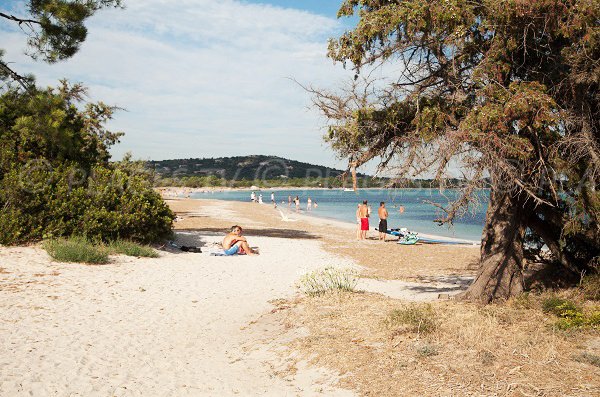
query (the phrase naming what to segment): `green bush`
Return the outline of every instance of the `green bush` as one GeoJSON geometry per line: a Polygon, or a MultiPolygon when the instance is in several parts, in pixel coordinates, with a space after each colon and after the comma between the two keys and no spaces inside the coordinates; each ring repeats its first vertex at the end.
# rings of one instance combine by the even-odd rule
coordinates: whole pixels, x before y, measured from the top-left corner
{"type": "Polygon", "coordinates": [[[62,82],[58,88],[39,89],[32,87],[26,91],[5,87],[0,96],[0,244],[8,245],[64,236],[83,235],[92,240],[112,241],[118,239],[128,239],[141,242],[151,242],[170,235],[174,215],[151,186],[152,175],[143,171],[143,163],[126,160],[109,165],[109,148],[118,141],[122,133],[109,131],[104,127],[117,109],[102,103],[81,103],[85,87],[62,82]]]}
{"type": "Polygon", "coordinates": [[[576,315],[576,313],[580,313],[580,310],[575,303],[566,299],[554,296],[552,296],[547,298],[542,301],[542,310],[547,313],[551,313],[559,317],[571,317],[576,315]]]}
{"type": "Polygon", "coordinates": [[[45,241],[43,247],[54,260],[61,262],[71,262],[97,264],[105,264],[109,262],[108,251],[103,245],[96,245],[82,237],[72,237],[68,239],[54,239],[45,241]]]}
{"type": "Polygon", "coordinates": [[[148,180],[140,175],[130,175],[121,170],[98,166],[93,167],[89,176],[73,165],[64,164],[54,167],[40,167],[33,169],[22,167],[14,168],[4,176],[0,182],[0,243],[8,245],[43,239],[75,235],[83,235],[92,240],[111,241],[121,239],[127,239],[144,243],[152,242],[170,236],[174,215],[157,192],[153,190],[148,180]]]}
{"type": "Polygon", "coordinates": [[[588,325],[594,328],[600,327],[600,311],[594,311],[586,317],[586,325],[588,325]]]}
{"type": "Polygon", "coordinates": [[[399,309],[395,309],[391,311],[384,322],[387,328],[423,334],[431,333],[437,329],[439,324],[436,318],[437,317],[435,312],[430,304],[412,304],[404,306],[399,309]]]}
{"type": "Polygon", "coordinates": [[[159,256],[157,252],[152,248],[148,246],[141,245],[130,241],[122,240],[117,240],[109,244],[109,248],[111,251],[111,253],[121,254],[129,256],[140,257],[144,257],[155,258],[159,256]]]}
{"type": "Polygon", "coordinates": [[[327,267],[327,268],[309,273],[302,277],[298,284],[299,288],[308,296],[318,296],[330,291],[339,291],[354,292],[358,279],[358,275],[356,271],[352,269],[339,269],[331,267],[327,267]]]}
{"type": "Polygon", "coordinates": [[[544,312],[554,314],[559,318],[555,325],[558,329],[565,330],[573,328],[587,327],[591,327],[595,328],[600,326],[600,312],[596,311],[590,313],[586,313],[572,301],[559,297],[553,296],[542,300],[542,308],[544,312]]]}

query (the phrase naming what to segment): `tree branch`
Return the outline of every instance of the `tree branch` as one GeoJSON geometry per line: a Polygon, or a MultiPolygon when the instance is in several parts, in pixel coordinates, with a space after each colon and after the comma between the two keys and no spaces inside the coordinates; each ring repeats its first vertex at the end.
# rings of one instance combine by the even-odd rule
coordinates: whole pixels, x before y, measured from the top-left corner
{"type": "Polygon", "coordinates": [[[29,90],[31,87],[28,82],[28,79],[25,77],[20,75],[14,71],[4,62],[0,60],[0,69],[2,69],[5,73],[22,86],[25,90],[29,90]]]}
{"type": "Polygon", "coordinates": [[[24,23],[32,23],[40,25],[42,23],[36,20],[19,18],[13,15],[10,15],[0,12],[0,17],[2,17],[9,20],[17,22],[20,25],[24,23]]]}

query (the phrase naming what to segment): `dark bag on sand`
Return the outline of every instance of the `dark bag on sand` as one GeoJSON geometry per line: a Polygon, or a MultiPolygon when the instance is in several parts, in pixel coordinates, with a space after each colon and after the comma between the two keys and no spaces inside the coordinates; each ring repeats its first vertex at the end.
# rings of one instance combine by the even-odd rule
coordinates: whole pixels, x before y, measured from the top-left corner
{"type": "Polygon", "coordinates": [[[175,248],[182,250],[180,251],[195,253],[202,253],[201,249],[200,247],[190,246],[181,246],[177,244],[172,241],[170,241],[169,244],[170,245],[175,248]]]}
{"type": "Polygon", "coordinates": [[[202,252],[200,247],[188,246],[181,246],[180,249],[185,252],[199,253],[203,253],[202,252]]]}

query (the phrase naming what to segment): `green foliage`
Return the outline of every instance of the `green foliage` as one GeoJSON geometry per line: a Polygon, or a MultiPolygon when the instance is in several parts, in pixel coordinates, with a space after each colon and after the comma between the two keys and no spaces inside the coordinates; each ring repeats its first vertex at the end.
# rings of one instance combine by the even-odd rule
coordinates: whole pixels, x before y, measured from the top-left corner
{"type": "Polygon", "coordinates": [[[411,304],[403,306],[399,309],[395,309],[391,311],[384,322],[385,326],[389,329],[393,329],[396,331],[402,331],[411,332],[419,334],[425,334],[433,332],[438,328],[439,324],[436,313],[430,304],[411,304]]]}
{"type": "Polygon", "coordinates": [[[119,140],[122,133],[107,130],[104,125],[113,115],[116,108],[101,103],[85,105],[83,110],[78,109],[77,104],[87,92],[81,85],[70,85],[65,81],[61,81],[61,85],[55,89],[33,90],[26,93],[10,89],[0,97],[0,176],[16,164],[25,165],[33,162],[35,166],[42,162],[52,166],[61,164],[68,161],[76,164],[87,173],[94,164],[107,164],[109,157],[108,148],[119,140]]]}
{"type": "Polygon", "coordinates": [[[544,312],[553,314],[559,318],[555,325],[558,329],[567,330],[572,328],[589,327],[595,328],[600,326],[600,311],[593,311],[590,313],[585,313],[580,307],[570,300],[554,296],[552,296],[542,300],[542,309],[544,312]]]}
{"type": "Polygon", "coordinates": [[[174,215],[158,194],[152,188],[149,182],[139,176],[131,176],[122,171],[98,166],[93,168],[89,176],[74,166],[63,165],[53,169],[41,168],[30,170],[23,168],[16,168],[4,176],[0,183],[0,202],[4,204],[0,212],[0,244],[14,244],[51,237],[68,236],[74,234],[82,234],[91,239],[108,241],[124,238],[142,242],[151,242],[169,236],[174,215]]]}
{"type": "Polygon", "coordinates": [[[105,244],[101,242],[94,241],[82,236],[73,236],[66,238],[48,239],[43,242],[42,246],[54,260],[62,262],[69,262],[99,264],[109,263],[109,254],[120,254],[129,256],[140,257],[155,258],[159,256],[155,250],[148,246],[137,244],[131,241],[123,240],[118,240],[105,244]]]}
{"type": "Polygon", "coordinates": [[[552,296],[547,298],[542,301],[542,310],[547,313],[551,313],[557,316],[562,317],[568,317],[576,313],[580,312],[580,310],[575,303],[567,299],[561,298],[556,296],[552,296]]]}
{"type": "Polygon", "coordinates": [[[28,42],[30,49],[30,55],[35,59],[40,58],[47,62],[52,63],[72,57],[78,51],[81,44],[87,37],[87,30],[84,24],[95,12],[103,8],[121,6],[123,0],[88,0],[84,1],[54,0],[29,0],[26,5],[29,15],[6,18],[19,25],[29,37],[28,42]]]}
{"type": "Polygon", "coordinates": [[[108,251],[104,246],[94,244],[84,237],[73,237],[66,239],[52,239],[44,242],[43,247],[54,260],[61,262],[70,262],[96,264],[105,264],[109,262],[108,251]]]}
{"type": "Polygon", "coordinates": [[[83,94],[83,88],[64,84],[58,88],[25,93],[10,90],[0,97],[0,244],[15,244],[45,238],[79,234],[95,240],[112,240],[123,238],[143,242],[151,242],[169,235],[174,215],[153,188],[151,181],[146,174],[135,172],[136,168],[132,162],[125,161],[112,166],[108,164],[108,148],[121,135],[105,130],[104,125],[115,109],[102,104],[88,104],[81,112],[74,104],[83,94]]]}
{"type": "MultiPolygon", "coordinates": [[[[314,103],[328,119],[326,140],[342,159],[356,167],[375,159],[384,171],[392,163],[400,176],[431,174],[442,180],[458,165],[467,182],[458,198],[449,200],[438,223],[450,223],[473,207],[482,177],[489,174],[491,199],[508,196],[501,206],[490,206],[485,228],[497,236],[486,240],[505,248],[498,254],[522,264],[524,255],[514,255],[516,245],[528,250],[523,233],[508,244],[502,241],[515,230],[528,230],[531,239],[546,245],[568,280],[569,272],[592,271],[591,260],[600,255],[600,94],[600,37],[598,0],[551,0],[535,1],[489,0],[478,1],[458,0],[404,1],[344,0],[340,8],[339,17],[355,17],[355,26],[329,42],[328,57],[355,70],[355,78],[339,91],[311,89],[314,103]],[[383,64],[398,72],[378,79],[372,78],[368,67],[378,67],[383,64]],[[528,216],[516,217],[514,222],[504,222],[506,208],[523,208],[528,216]]],[[[496,280],[479,279],[477,284],[498,283],[507,277],[520,277],[519,265],[506,273],[490,272],[496,280]]],[[[506,298],[503,287],[490,291],[475,287],[466,295],[491,295],[480,299],[506,298]]],[[[498,258],[486,263],[498,263],[498,258]]]]}
{"type": "Polygon", "coordinates": [[[152,248],[148,246],[141,245],[130,241],[122,240],[117,240],[109,243],[108,247],[112,253],[120,254],[129,256],[155,258],[159,256],[157,252],[152,248]]]}
{"type": "Polygon", "coordinates": [[[298,286],[302,292],[309,296],[319,296],[331,291],[338,291],[353,292],[358,282],[358,273],[353,269],[341,269],[330,267],[309,273],[303,276],[299,281],[298,286]]]}
{"type": "MultiPolygon", "coordinates": [[[[70,58],[77,52],[87,36],[86,20],[99,10],[105,8],[122,6],[122,0],[27,0],[24,5],[29,15],[20,15],[22,7],[19,7],[19,15],[12,15],[10,10],[0,10],[0,20],[6,23],[12,23],[17,31],[24,33],[28,36],[28,48],[26,52],[34,59],[39,59],[51,63],[70,58]]],[[[3,61],[4,50],[0,49],[0,81],[8,82],[9,87],[13,81],[26,90],[36,91],[34,77],[30,75],[23,75],[11,68],[8,62],[3,61]]],[[[4,3],[3,8],[8,6],[4,3]]]]}
{"type": "Polygon", "coordinates": [[[205,181],[236,180],[265,180],[288,179],[321,178],[334,178],[342,174],[342,170],[296,161],[274,156],[254,155],[244,156],[209,158],[179,159],[155,161],[148,161],[148,167],[164,178],[200,177],[205,181]]]}

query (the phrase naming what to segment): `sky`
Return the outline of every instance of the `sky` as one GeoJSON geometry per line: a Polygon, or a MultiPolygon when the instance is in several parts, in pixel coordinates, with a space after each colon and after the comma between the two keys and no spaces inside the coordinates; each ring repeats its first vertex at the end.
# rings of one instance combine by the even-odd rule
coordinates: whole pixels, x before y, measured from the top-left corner
{"type": "MultiPolygon", "coordinates": [[[[8,22],[0,21],[4,57],[19,73],[34,73],[40,86],[55,85],[60,78],[83,83],[89,88],[90,101],[101,101],[124,108],[109,125],[112,130],[126,132],[121,142],[112,149],[113,159],[119,159],[128,151],[134,158],[155,160],[179,158],[214,157],[259,154],[276,155],[296,160],[341,168],[347,163],[338,160],[322,138],[326,121],[311,105],[310,96],[292,80],[320,87],[333,88],[354,74],[326,57],[327,39],[338,36],[352,27],[353,20],[335,18],[341,0],[277,0],[265,1],[231,0],[125,0],[126,9],[101,10],[88,21],[88,37],[77,54],[69,60],[50,65],[32,60],[24,54],[26,36],[8,22]]],[[[0,9],[22,15],[24,2],[0,0],[0,9]]]]}

